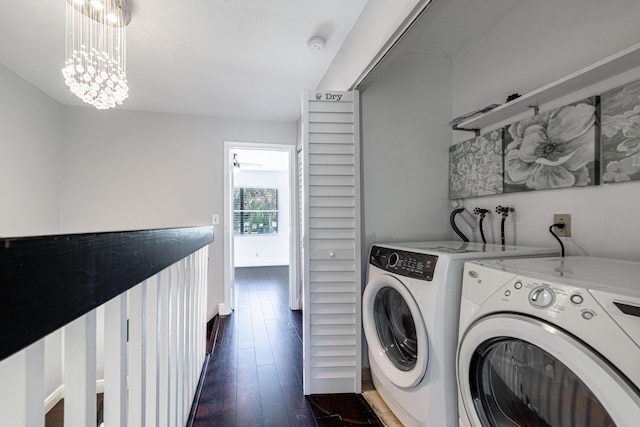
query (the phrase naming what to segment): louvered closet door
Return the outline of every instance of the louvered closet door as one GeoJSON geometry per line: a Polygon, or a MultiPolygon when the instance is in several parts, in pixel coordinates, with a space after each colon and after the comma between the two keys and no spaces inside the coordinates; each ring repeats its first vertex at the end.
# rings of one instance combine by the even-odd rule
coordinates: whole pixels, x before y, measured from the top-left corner
{"type": "Polygon", "coordinates": [[[304,157],[302,147],[299,147],[297,151],[298,183],[298,213],[299,241],[300,247],[298,253],[298,272],[299,276],[298,289],[300,289],[300,295],[302,302],[302,307],[304,307],[304,277],[305,279],[304,270],[304,244],[305,232],[304,228],[305,224],[304,211],[304,170],[303,163],[304,157]]]}
{"type": "Polygon", "coordinates": [[[306,91],[303,96],[302,132],[303,136],[303,159],[304,261],[304,394],[361,392],[361,334],[360,231],[359,148],[359,97],[357,92],[328,92],[306,91]]]}

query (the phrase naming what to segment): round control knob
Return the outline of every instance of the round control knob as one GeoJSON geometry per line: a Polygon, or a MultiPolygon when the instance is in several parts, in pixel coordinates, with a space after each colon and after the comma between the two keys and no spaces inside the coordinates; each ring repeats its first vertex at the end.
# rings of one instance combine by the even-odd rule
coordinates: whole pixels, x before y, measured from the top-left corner
{"type": "Polygon", "coordinates": [[[583,303],[584,299],[581,294],[575,294],[570,297],[570,301],[574,304],[578,305],[583,303]]]}
{"type": "Polygon", "coordinates": [[[555,296],[552,290],[546,287],[539,287],[534,289],[529,296],[529,300],[532,305],[537,308],[546,308],[550,306],[554,302],[555,296]]]}
{"type": "Polygon", "coordinates": [[[395,267],[398,263],[399,259],[399,255],[398,254],[394,252],[389,256],[388,263],[389,267],[395,267]]]}
{"type": "Polygon", "coordinates": [[[589,310],[586,310],[582,312],[582,317],[587,320],[591,320],[595,315],[595,313],[589,310]]]}
{"type": "Polygon", "coordinates": [[[518,281],[514,283],[514,288],[519,290],[520,289],[521,289],[523,285],[521,281],[518,281]]]}

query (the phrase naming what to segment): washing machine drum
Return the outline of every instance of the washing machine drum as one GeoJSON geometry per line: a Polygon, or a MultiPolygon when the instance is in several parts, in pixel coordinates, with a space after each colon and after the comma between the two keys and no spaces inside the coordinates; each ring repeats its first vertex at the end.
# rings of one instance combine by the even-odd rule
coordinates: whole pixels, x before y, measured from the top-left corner
{"type": "Polygon", "coordinates": [[[367,284],[363,297],[363,325],[370,351],[370,356],[374,358],[377,365],[385,376],[397,386],[406,388],[415,387],[423,379],[428,363],[428,336],[421,312],[415,300],[408,289],[401,281],[390,275],[382,275],[373,279],[367,284]]]}

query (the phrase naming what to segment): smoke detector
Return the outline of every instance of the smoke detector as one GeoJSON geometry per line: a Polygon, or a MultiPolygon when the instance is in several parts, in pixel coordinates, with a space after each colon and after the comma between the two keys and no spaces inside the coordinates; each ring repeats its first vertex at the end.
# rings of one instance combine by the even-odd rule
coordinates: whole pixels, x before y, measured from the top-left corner
{"type": "Polygon", "coordinates": [[[311,38],[310,38],[307,45],[307,49],[309,53],[316,54],[321,52],[325,49],[326,43],[325,39],[319,36],[315,36],[311,38]]]}

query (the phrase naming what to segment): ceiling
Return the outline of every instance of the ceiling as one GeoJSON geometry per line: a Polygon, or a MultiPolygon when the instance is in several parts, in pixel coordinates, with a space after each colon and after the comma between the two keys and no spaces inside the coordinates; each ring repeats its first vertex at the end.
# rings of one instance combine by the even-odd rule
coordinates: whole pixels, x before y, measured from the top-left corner
{"type": "MultiPolygon", "coordinates": [[[[133,18],[127,29],[127,76],[130,89],[129,97],[119,109],[190,114],[255,120],[294,121],[300,117],[301,90],[316,88],[369,0],[127,0],[133,18]],[[317,55],[307,51],[307,41],[316,34],[327,40],[326,49],[317,55]]],[[[0,15],[0,63],[64,105],[86,105],[69,92],[60,71],[64,62],[65,0],[14,0],[3,5],[0,15]]],[[[402,50],[447,57],[455,55],[509,14],[522,0],[433,0],[412,27],[369,77],[369,84],[402,50]]]]}
{"type": "MultiPolygon", "coordinates": [[[[127,76],[130,89],[128,99],[117,108],[258,120],[293,121],[299,117],[302,89],[315,89],[368,0],[127,0],[133,18],[127,29],[127,76]],[[323,53],[312,54],[307,51],[307,41],[317,34],[328,41],[323,53]]],[[[64,63],[65,0],[17,0],[4,3],[0,15],[0,63],[64,105],[86,105],[72,95],[65,84],[60,71],[64,63]]]]}

